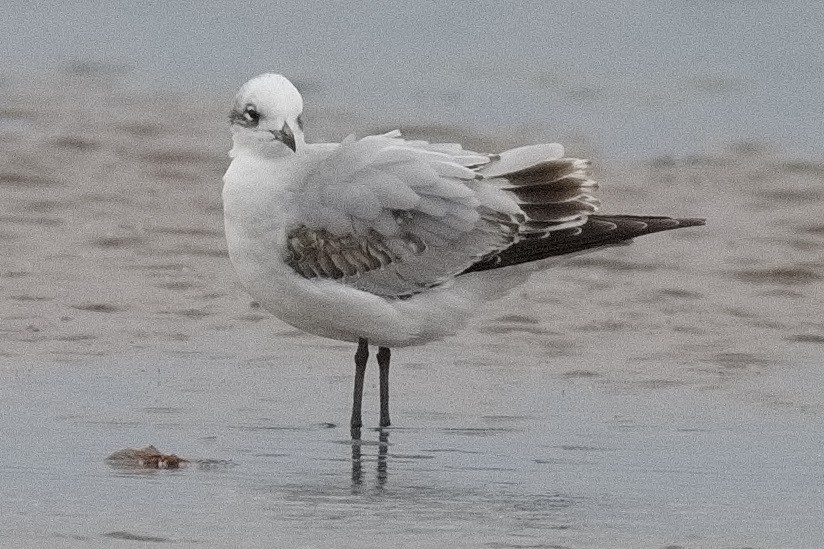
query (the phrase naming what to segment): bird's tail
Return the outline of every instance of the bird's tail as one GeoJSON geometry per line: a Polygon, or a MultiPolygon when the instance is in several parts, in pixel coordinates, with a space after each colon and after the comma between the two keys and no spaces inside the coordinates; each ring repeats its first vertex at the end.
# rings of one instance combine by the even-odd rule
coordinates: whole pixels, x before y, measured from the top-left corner
{"type": "Polygon", "coordinates": [[[548,258],[591,251],[598,248],[625,244],[635,237],[662,231],[705,224],[704,220],[691,218],[680,219],[656,216],[612,215],[597,215],[600,203],[591,193],[597,189],[597,183],[591,179],[589,160],[565,157],[563,147],[557,144],[544,144],[513,149],[492,157],[492,161],[478,171],[483,178],[513,196],[524,213],[517,239],[506,249],[482,258],[463,273],[475,272],[530,262],[548,258]]]}
{"type": "Polygon", "coordinates": [[[521,235],[540,234],[579,226],[586,222],[586,218],[598,210],[600,203],[591,193],[597,189],[597,184],[591,177],[590,164],[588,160],[563,156],[563,147],[558,144],[545,144],[517,148],[492,156],[492,162],[479,171],[484,179],[513,195],[526,217],[520,228],[521,235]]]}
{"type": "Polygon", "coordinates": [[[521,240],[495,255],[485,258],[465,270],[462,274],[499,268],[561,256],[593,251],[599,248],[624,245],[629,243],[635,237],[674,229],[704,225],[706,220],[697,218],[675,218],[656,216],[612,215],[593,215],[588,217],[586,223],[578,227],[559,230],[544,237],[534,237],[521,240]]]}

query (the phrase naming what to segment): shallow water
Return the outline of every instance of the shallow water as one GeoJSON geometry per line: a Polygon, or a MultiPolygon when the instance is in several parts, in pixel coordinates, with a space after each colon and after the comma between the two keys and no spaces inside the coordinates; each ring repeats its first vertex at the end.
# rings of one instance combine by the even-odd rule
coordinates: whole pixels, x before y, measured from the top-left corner
{"type": "MultiPolygon", "coordinates": [[[[815,547],[823,545],[821,365],[824,361],[823,166],[770,152],[764,145],[731,146],[715,154],[664,158],[598,173],[606,211],[708,217],[708,226],[641,238],[633,246],[587,255],[539,276],[507,299],[485,308],[468,331],[447,341],[393,353],[392,394],[393,429],[365,432],[362,445],[352,447],[346,425],[352,381],[352,346],[310,337],[278,322],[254,306],[236,283],[223,245],[220,187],[227,145],[222,100],[125,92],[105,77],[68,75],[63,85],[42,90],[36,109],[24,92],[6,94],[0,119],[0,193],[0,438],[5,459],[0,462],[0,545],[17,547],[125,545],[131,540],[168,546],[557,547],[815,547]],[[133,470],[111,467],[104,459],[117,449],[150,445],[197,462],[177,470],[133,470]]],[[[366,425],[377,424],[376,376],[371,362],[365,403],[366,425]]],[[[329,115],[319,132],[334,134],[344,119],[329,115]]]]}
{"type": "MultiPolygon", "coordinates": [[[[208,349],[249,347],[241,331],[231,338],[204,338],[193,352],[134,351],[70,363],[3,368],[2,398],[8,419],[2,430],[6,454],[2,465],[3,543],[21,547],[110,545],[113,538],[163,541],[178,546],[546,547],[663,546],[706,547],[813,547],[821,543],[821,426],[816,389],[822,384],[820,364],[794,363],[792,381],[777,371],[733,382],[691,385],[665,378],[638,382],[622,371],[598,376],[566,371],[571,359],[545,359],[539,364],[508,364],[495,355],[484,361],[457,364],[434,348],[401,354],[393,379],[395,429],[365,432],[361,445],[351,446],[345,421],[351,381],[346,351],[303,343],[286,352],[245,360],[208,349]],[[108,451],[149,441],[188,458],[219,461],[175,470],[131,470],[111,467],[102,460],[108,451]],[[785,392],[784,401],[761,391],[785,392]]],[[[375,383],[368,384],[367,404],[377,404],[375,383]]],[[[587,358],[588,366],[610,368],[611,364],[587,358]]],[[[375,422],[375,406],[367,406],[367,423],[375,422]]]]}

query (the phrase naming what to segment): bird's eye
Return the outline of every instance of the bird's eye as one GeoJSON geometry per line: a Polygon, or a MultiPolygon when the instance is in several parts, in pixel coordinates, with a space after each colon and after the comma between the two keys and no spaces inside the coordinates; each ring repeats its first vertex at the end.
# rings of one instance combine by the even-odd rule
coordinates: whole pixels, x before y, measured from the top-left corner
{"type": "Polygon", "coordinates": [[[244,111],[243,116],[245,120],[253,126],[257,126],[259,122],[260,118],[260,114],[253,105],[247,105],[244,111]]]}

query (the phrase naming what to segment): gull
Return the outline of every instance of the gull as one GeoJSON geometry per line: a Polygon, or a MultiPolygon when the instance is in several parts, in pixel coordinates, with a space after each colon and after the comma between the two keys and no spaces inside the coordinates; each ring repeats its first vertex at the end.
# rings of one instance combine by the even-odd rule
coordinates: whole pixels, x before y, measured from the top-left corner
{"type": "Polygon", "coordinates": [[[380,427],[389,427],[389,379],[390,349],[422,344],[456,334],[483,303],[500,297],[526,281],[530,275],[573,255],[628,243],[632,238],[656,232],[705,224],[703,219],[598,214],[599,202],[591,193],[596,189],[587,160],[567,157],[560,143],[523,146],[495,154],[476,153],[456,144],[403,139],[399,130],[357,139],[351,135],[339,143],[307,143],[304,136],[303,99],[293,84],[284,76],[269,73],[255,77],[239,88],[229,116],[233,141],[223,189],[226,239],[230,258],[242,285],[265,309],[292,326],[323,337],[356,343],[354,392],[350,428],[352,439],[360,439],[363,385],[370,344],[378,347],[380,427]]]}

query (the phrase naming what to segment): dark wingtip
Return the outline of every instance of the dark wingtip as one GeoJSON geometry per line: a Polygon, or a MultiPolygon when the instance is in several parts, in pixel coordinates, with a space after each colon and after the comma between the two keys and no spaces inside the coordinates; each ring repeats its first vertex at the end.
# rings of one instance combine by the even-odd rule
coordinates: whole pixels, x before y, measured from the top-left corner
{"type": "Polygon", "coordinates": [[[680,218],[675,220],[678,221],[680,227],[704,226],[706,223],[706,219],[702,218],[680,218]]]}
{"type": "Polygon", "coordinates": [[[466,269],[462,274],[498,268],[544,259],[550,257],[578,253],[604,247],[626,245],[635,237],[687,227],[704,225],[706,220],[702,218],[674,218],[662,216],[616,215],[596,215],[588,215],[586,223],[578,227],[554,230],[545,228],[547,233],[528,235],[508,248],[483,258],[466,269]]]}

